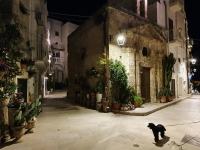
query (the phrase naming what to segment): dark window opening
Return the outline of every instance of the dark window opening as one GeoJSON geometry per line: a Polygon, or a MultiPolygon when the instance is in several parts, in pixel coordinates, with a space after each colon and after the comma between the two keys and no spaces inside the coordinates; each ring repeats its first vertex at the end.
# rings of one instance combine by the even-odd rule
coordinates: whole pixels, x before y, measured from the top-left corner
{"type": "Polygon", "coordinates": [[[59,36],[59,32],[57,31],[55,31],[55,36],[59,36]]]}
{"type": "Polygon", "coordinates": [[[148,56],[148,52],[146,47],[143,47],[142,52],[143,57],[144,56],[148,56]]]}

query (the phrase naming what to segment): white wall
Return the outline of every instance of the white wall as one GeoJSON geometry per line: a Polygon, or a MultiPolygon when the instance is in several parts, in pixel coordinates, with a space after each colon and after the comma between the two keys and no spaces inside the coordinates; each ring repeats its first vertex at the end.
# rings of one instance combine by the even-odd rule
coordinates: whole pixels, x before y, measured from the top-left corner
{"type": "Polygon", "coordinates": [[[68,44],[68,36],[78,28],[79,26],[75,24],[69,22],[65,23],[62,27],[62,36],[63,44],[65,48],[64,55],[63,53],[64,57],[63,59],[64,59],[63,63],[64,61],[64,69],[65,67],[64,74],[64,78],[68,77],[68,52],[67,48],[68,44]]]}

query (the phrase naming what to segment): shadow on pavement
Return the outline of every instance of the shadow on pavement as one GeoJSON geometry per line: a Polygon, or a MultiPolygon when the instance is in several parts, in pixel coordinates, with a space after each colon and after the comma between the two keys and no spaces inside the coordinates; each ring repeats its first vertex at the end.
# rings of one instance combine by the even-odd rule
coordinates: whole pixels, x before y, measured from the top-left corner
{"type": "Polygon", "coordinates": [[[170,137],[166,136],[161,140],[160,139],[157,143],[153,143],[158,147],[162,147],[167,143],[169,142],[170,137]]]}

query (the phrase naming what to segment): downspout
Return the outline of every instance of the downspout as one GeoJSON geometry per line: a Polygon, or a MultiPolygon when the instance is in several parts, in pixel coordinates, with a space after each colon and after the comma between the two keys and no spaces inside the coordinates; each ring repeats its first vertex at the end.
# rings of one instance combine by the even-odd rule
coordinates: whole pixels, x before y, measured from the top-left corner
{"type": "Polygon", "coordinates": [[[168,32],[167,37],[167,45],[168,43],[167,52],[167,56],[169,53],[169,31],[170,33],[168,26],[168,19],[167,8],[167,4],[165,0],[164,0],[165,12],[165,26],[167,30],[167,34],[168,32]]]}
{"type": "MultiPolygon", "coordinates": [[[[106,55],[104,56],[106,60],[106,65],[105,63],[104,66],[104,74],[106,71],[106,66],[110,65],[108,63],[107,65],[108,62],[107,57],[108,59],[107,48],[107,40],[108,34],[106,30],[106,24],[108,17],[107,19],[108,15],[107,16],[108,13],[106,9],[105,7],[104,14],[105,12],[104,17],[105,17],[103,21],[103,46],[104,44],[103,50],[106,55]]],[[[106,88],[105,91],[105,97],[107,101],[108,95],[108,88],[106,88]]],[[[107,83],[106,78],[104,78],[104,82],[107,83]]],[[[104,86],[108,87],[110,85],[107,84],[104,86]]]]}
{"type": "Polygon", "coordinates": [[[187,37],[188,39],[187,30],[187,24],[186,23],[187,21],[185,17],[185,30],[186,44],[185,42],[186,48],[186,71],[187,83],[187,87],[188,87],[187,91],[188,95],[190,93],[189,90],[190,92],[189,87],[189,83],[188,70],[188,41],[187,37]]]}

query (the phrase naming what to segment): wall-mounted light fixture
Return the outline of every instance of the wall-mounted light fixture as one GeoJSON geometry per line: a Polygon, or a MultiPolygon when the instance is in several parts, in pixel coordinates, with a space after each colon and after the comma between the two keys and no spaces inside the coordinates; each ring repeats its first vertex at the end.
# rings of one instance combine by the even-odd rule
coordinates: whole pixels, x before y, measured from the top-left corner
{"type": "Polygon", "coordinates": [[[192,64],[195,64],[196,63],[196,59],[194,58],[193,58],[190,60],[192,64]]]}
{"type": "Polygon", "coordinates": [[[123,46],[125,41],[125,37],[124,36],[120,34],[119,36],[118,33],[116,34],[110,35],[110,43],[117,35],[117,43],[119,46],[123,46]]]}
{"type": "Polygon", "coordinates": [[[193,70],[195,73],[197,69],[195,68],[193,70]]]}

